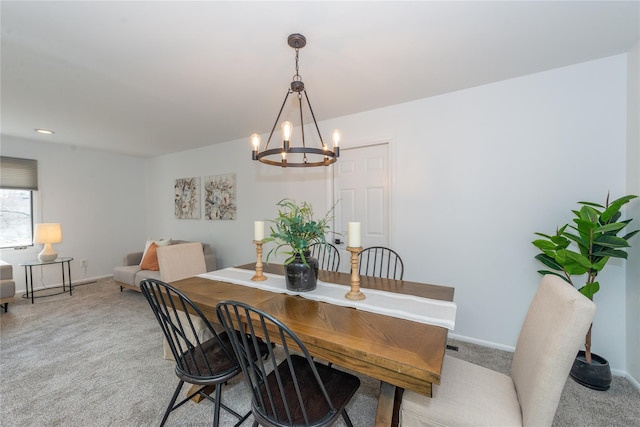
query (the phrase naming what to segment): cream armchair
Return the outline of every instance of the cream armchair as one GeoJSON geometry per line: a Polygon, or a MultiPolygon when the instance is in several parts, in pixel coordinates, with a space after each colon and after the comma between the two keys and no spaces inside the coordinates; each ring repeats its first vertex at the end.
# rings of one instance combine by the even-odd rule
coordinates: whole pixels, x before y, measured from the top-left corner
{"type": "Polygon", "coordinates": [[[434,385],[432,398],[405,390],[400,410],[400,424],[405,427],[424,426],[551,426],[554,418],[563,388],[576,355],[595,314],[595,304],[558,276],[548,275],[543,278],[530,306],[519,335],[511,367],[511,377],[449,356],[444,359],[440,385],[434,385]]]}
{"type": "MultiPolygon", "coordinates": [[[[207,272],[207,268],[203,251],[203,245],[198,242],[164,246],[157,249],[158,261],[160,268],[160,280],[169,284],[173,282],[207,272]]],[[[212,337],[209,330],[199,317],[190,315],[194,328],[197,332],[200,342],[204,342],[212,337]]],[[[174,360],[174,358],[166,338],[163,341],[163,357],[167,360],[174,360]]],[[[187,314],[182,311],[178,311],[179,322],[189,322],[187,314]]],[[[213,326],[216,332],[222,332],[223,328],[217,324],[213,326]]],[[[195,338],[188,336],[189,341],[195,338]]]]}
{"type": "Polygon", "coordinates": [[[4,309],[4,313],[8,311],[8,303],[12,301],[14,297],[15,293],[15,282],[13,276],[13,269],[12,265],[4,261],[0,260],[0,305],[4,309]]]}

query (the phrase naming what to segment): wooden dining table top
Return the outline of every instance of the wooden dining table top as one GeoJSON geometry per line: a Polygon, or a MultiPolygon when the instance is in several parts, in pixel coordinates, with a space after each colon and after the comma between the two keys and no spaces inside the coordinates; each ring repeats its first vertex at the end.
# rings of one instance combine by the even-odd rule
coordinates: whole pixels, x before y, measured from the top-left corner
{"type": "MultiPolygon", "coordinates": [[[[439,384],[448,330],[445,328],[307,299],[300,297],[196,276],[173,282],[172,285],[182,292],[196,304],[211,321],[218,322],[215,310],[218,303],[227,300],[241,301],[273,315],[295,332],[313,356],[401,388],[431,396],[433,383],[439,384]]],[[[407,281],[360,276],[361,291],[366,295],[366,289],[375,289],[452,302],[455,288],[407,281]]],[[[317,278],[322,281],[345,285],[345,294],[349,289],[351,274],[321,270],[317,278]]],[[[263,266],[266,273],[283,274],[283,265],[270,264],[263,266]]],[[[237,267],[253,270],[256,265],[252,263],[237,267]]]]}

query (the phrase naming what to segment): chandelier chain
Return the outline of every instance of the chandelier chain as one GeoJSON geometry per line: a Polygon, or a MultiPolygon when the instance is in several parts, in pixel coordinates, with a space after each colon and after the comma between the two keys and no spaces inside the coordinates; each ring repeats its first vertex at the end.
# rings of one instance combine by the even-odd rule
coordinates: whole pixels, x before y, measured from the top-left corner
{"type": "Polygon", "coordinates": [[[301,77],[299,74],[299,50],[297,47],[295,50],[296,54],[295,55],[295,69],[296,73],[293,78],[295,82],[296,81],[301,81],[301,77]]]}

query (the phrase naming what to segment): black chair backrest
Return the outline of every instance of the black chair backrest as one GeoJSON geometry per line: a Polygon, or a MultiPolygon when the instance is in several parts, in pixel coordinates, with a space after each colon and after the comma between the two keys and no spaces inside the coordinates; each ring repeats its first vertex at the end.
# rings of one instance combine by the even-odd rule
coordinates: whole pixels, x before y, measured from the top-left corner
{"type": "Polygon", "coordinates": [[[198,379],[209,379],[223,375],[235,375],[240,370],[229,339],[226,333],[218,334],[214,329],[198,307],[182,293],[170,285],[156,279],[145,279],[140,284],[141,291],[149,303],[159,323],[177,364],[176,369],[185,379],[194,384],[198,384],[198,379]],[[197,318],[209,330],[208,339],[203,340],[199,338],[198,327],[194,324],[197,318]],[[214,346],[219,346],[216,350],[218,357],[212,358],[209,354],[214,346]]]}
{"type": "Polygon", "coordinates": [[[319,268],[323,270],[334,271],[338,271],[340,266],[340,256],[339,251],[336,247],[329,243],[315,243],[309,246],[309,250],[311,251],[311,255],[317,259],[319,263],[319,268]]]}
{"type": "Polygon", "coordinates": [[[246,304],[234,301],[224,301],[217,305],[217,314],[227,333],[233,330],[244,330],[246,334],[233,334],[232,342],[246,381],[252,392],[252,408],[255,418],[261,425],[276,426],[288,426],[293,425],[318,426],[331,424],[339,414],[328,394],[316,366],[302,341],[286,326],[274,317],[246,304]],[[249,356],[259,344],[258,337],[262,337],[270,350],[269,358],[255,360],[249,356]],[[284,353],[284,360],[278,365],[273,346],[277,342],[284,353]],[[305,401],[302,396],[309,396],[308,389],[313,388],[314,401],[305,401]]]}
{"type": "Polygon", "coordinates": [[[403,276],[403,263],[401,258],[396,252],[391,249],[383,247],[368,247],[359,253],[359,269],[358,273],[362,275],[393,279],[402,280],[403,276]]]}

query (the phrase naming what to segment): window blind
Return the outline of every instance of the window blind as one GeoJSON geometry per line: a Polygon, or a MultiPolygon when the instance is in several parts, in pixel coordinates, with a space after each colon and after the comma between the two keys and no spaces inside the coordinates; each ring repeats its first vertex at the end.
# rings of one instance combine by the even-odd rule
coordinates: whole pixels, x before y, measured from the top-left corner
{"type": "Polygon", "coordinates": [[[0,188],[4,189],[27,190],[38,190],[37,160],[0,156],[0,188]]]}

